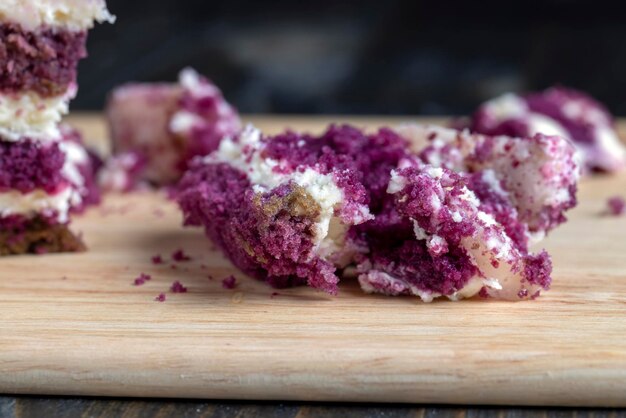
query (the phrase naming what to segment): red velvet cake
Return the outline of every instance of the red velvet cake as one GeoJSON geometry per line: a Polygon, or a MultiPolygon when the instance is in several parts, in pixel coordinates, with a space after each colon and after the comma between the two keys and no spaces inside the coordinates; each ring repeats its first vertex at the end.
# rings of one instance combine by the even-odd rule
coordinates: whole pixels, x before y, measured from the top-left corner
{"type": "Polygon", "coordinates": [[[573,146],[564,138],[538,135],[531,138],[492,137],[414,125],[368,134],[349,126],[332,126],[320,136],[288,132],[275,136],[264,136],[251,126],[234,138],[225,138],[214,153],[195,160],[179,185],[177,198],[187,225],[201,226],[239,269],[276,287],[304,284],[335,294],[344,267],[356,265],[360,283],[364,291],[392,295],[413,294],[428,302],[442,295],[454,300],[476,295],[515,300],[534,298],[551,284],[551,262],[547,253],[532,254],[527,247],[565,220],[563,213],[575,205],[575,194],[579,171],[573,146]],[[422,144],[417,154],[409,144],[422,144]]]}
{"type": "Polygon", "coordinates": [[[86,55],[85,44],[87,31],[97,21],[113,21],[103,0],[7,0],[0,2],[0,255],[83,250],[82,241],[67,228],[71,214],[98,200],[94,174],[95,163],[83,146],[80,135],[70,128],[59,124],[62,115],[67,112],[68,102],[76,93],[76,73],[78,61],[86,55]]]}
{"type": "Polygon", "coordinates": [[[218,88],[191,69],[181,71],[178,84],[131,84],[119,87],[111,94],[107,107],[107,113],[115,155],[112,162],[104,168],[102,183],[104,187],[116,190],[129,190],[137,183],[146,182],[156,185],[167,185],[179,180],[187,167],[189,160],[195,156],[207,154],[215,150],[224,136],[236,134],[240,129],[240,121],[236,110],[226,102],[218,88]]]}

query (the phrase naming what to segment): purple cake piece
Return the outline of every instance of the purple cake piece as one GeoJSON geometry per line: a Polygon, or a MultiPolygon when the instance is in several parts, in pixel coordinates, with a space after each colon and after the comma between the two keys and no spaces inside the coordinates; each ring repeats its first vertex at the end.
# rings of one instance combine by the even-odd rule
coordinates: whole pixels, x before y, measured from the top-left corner
{"type": "Polygon", "coordinates": [[[570,89],[555,87],[542,92],[523,95],[507,94],[484,103],[473,115],[469,128],[474,132],[489,135],[503,135],[523,137],[529,137],[539,133],[547,135],[560,135],[573,141],[581,152],[587,169],[614,172],[626,168],[626,149],[617,134],[612,116],[603,105],[584,93],[570,89]]]}
{"type": "MultiPolygon", "coordinates": [[[[537,255],[529,254],[524,244],[519,245],[508,235],[505,227],[488,211],[502,202],[481,201],[467,186],[468,180],[465,176],[444,168],[437,168],[414,161],[412,166],[394,171],[388,192],[394,196],[395,209],[403,222],[390,227],[403,230],[402,239],[386,245],[371,247],[372,252],[365,261],[359,265],[359,280],[364,291],[392,295],[411,294],[419,296],[426,302],[440,296],[446,296],[453,300],[470,297],[481,293],[493,297],[512,300],[536,297],[541,289],[549,289],[551,268],[549,257],[544,253],[537,255]]],[[[500,211],[510,211],[514,218],[516,209],[506,204],[500,211]]]]}
{"type": "MultiPolygon", "coordinates": [[[[148,182],[158,185],[169,185],[179,180],[193,157],[206,155],[215,150],[223,137],[236,134],[240,129],[240,119],[235,109],[227,103],[217,87],[191,69],[186,69],[181,72],[178,84],[131,84],[119,87],[111,94],[107,107],[107,112],[115,155],[124,155],[124,159],[129,160],[128,155],[135,155],[141,166],[139,170],[136,164],[113,164],[116,171],[109,176],[121,178],[120,169],[129,166],[130,172],[125,176],[128,181],[148,182]]],[[[129,189],[127,182],[120,182],[123,190],[129,189]]],[[[116,186],[118,182],[110,182],[109,186],[116,186]]]]}
{"type": "Polygon", "coordinates": [[[234,139],[227,138],[223,140],[218,151],[194,163],[179,185],[178,200],[188,225],[204,226],[208,235],[240,269],[277,287],[306,284],[333,294],[337,292],[338,277],[336,271],[352,262],[357,253],[365,250],[349,237],[349,227],[369,221],[373,217],[371,209],[379,211],[391,171],[406,154],[407,142],[388,128],[369,136],[350,126],[331,126],[323,135],[317,136],[288,132],[272,137],[262,137],[258,130],[249,127],[234,139]]]}
{"type": "Polygon", "coordinates": [[[44,98],[64,94],[67,89],[76,82],[77,67],[78,61],[86,56],[86,31],[75,32],[50,28],[41,28],[34,32],[24,30],[20,25],[9,23],[0,24],[0,90],[5,93],[16,94],[22,91],[32,91],[44,98]]]}
{"type": "Polygon", "coordinates": [[[403,135],[420,145],[419,159],[428,164],[466,173],[483,172],[481,182],[473,182],[480,194],[480,184],[489,183],[492,190],[497,191],[517,209],[520,221],[528,226],[530,241],[537,241],[543,238],[546,233],[565,221],[564,213],[576,205],[576,193],[577,183],[580,177],[580,167],[575,150],[570,142],[558,136],[547,136],[539,134],[529,138],[520,138],[471,134],[465,131],[422,125],[406,125],[396,129],[403,135]]]}

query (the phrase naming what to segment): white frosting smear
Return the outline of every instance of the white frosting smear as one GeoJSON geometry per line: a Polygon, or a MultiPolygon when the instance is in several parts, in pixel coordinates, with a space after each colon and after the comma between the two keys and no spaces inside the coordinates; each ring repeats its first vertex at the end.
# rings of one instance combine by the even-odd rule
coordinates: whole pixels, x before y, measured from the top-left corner
{"type": "Polygon", "coordinates": [[[114,23],[115,17],[107,10],[105,0],[0,0],[0,20],[4,22],[12,22],[20,24],[26,30],[34,30],[42,26],[47,26],[61,28],[73,31],[80,31],[92,28],[95,22],[105,22],[114,23]]]}
{"type": "Polygon", "coordinates": [[[16,95],[0,95],[0,134],[4,140],[17,141],[24,137],[28,137],[32,139],[51,140],[57,140],[60,136],[58,125],[62,118],[68,111],[68,103],[76,94],[76,86],[71,86],[64,95],[44,98],[33,92],[26,92],[16,95]]]}

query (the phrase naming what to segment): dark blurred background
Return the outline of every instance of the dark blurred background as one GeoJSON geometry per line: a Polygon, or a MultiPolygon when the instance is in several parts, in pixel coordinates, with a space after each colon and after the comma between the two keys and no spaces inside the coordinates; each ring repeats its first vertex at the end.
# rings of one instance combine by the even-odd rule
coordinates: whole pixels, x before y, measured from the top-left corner
{"type": "Polygon", "coordinates": [[[626,15],[623,2],[599,0],[493,1],[456,1],[386,0],[353,2],[321,0],[314,1],[194,0],[109,0],[109,9],[119,17],[115,25],[99,25],[90,36],[90,57],[81,64],[81,91],[72,109],[101,109],[109,89],[124,82],[174,80],[181,67],[192,66],[219,85],[229,100],[245,113],[403,114],[456,115],[469,112],[481,101],[504,92],[546,88],[554,83],[584,89],[607,104],[613,112],[626,116],[626,15]]]}

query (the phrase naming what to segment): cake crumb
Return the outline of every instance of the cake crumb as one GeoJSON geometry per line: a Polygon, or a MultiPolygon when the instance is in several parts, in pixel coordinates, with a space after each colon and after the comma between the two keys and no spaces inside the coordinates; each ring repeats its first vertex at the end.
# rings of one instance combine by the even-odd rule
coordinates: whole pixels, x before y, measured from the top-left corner
{"type": "Polygon", "coordinates": [[[156,265],[163,264],[164,262],[164,261],[161,255],[159,253],[151,258],[152,263],[156,265]]]}
{"type": "Polygon", "coordinates": [[[172,259],[177,262],[186,262],[191,260],[191,256],[186,255],[182,249],[179,249],[172,254],[172,259]]]}
{"type": "Polygon", "coordinates": [[[236,278],[232,275],[222,280],[222,284],[223,288],[231,290],[236,288],[237,287],[237,283],[236,278]]]}
{"type": "Polygon", "coordinates": [[[275,299],[273,298],[280,296],[280,293],[276,292],[273,292],[270,296],[271,299],[275,299]]]}
{"type": "Polygon", "coordinates": [[[165,302],[166,298],[166,295],[164,293],[160,293],[154,300],[158,302],[165,302]]]}
{"type": "Polygon", "coordinates": [[[171,285],[170,290],[172,293],[187,293],[188,289],[181,283],[178,281],[176,281],[171,285]]]}
{"type": "Polygon", "coordinates": [[[133,281],[134,286],[140,286],[144,284],[148,281],[152,279],[151,276],[144,273],[141,273],[136,279],[135,277],[134,283],[133,281]]]}
{"type": "Polygon", "coordinates": [[[626,214],[626,201],[623,197],[619,196],[613,196],[607,200],[607,204],[608,214],[614,216],[620,216],[626,214]]]}

